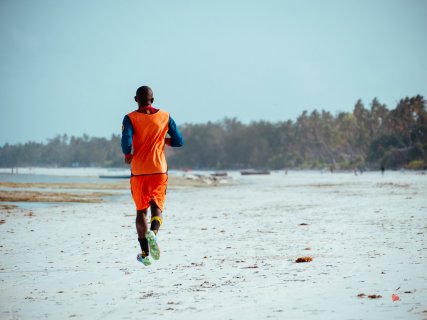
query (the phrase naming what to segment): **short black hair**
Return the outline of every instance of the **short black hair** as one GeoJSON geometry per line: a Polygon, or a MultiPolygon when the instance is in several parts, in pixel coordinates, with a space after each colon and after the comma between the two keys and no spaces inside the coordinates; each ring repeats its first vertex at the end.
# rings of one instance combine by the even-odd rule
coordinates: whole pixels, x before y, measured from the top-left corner
{"type": "Polygon", "coordinates": [[[151,88],[147,86],[142,86],[137,89],[136,94],[137,97],[142,100],[151,100],[151,99],[153,96],[153,92],[151,88]]]}

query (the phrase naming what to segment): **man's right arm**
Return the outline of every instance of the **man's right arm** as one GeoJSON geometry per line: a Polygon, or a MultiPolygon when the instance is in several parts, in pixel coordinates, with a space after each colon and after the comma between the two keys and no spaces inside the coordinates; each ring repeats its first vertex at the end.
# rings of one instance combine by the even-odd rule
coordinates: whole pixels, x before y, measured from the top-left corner
{"type": "Polygon", "coordinates": [[[133,127],[130,118],[126,115],[123,120],[122,125],[122,133],[121,144],[122,152],[124,153],[125,157],[125,161],[126,163],[130,163],[132,158],[132,143],[133,127]]]}

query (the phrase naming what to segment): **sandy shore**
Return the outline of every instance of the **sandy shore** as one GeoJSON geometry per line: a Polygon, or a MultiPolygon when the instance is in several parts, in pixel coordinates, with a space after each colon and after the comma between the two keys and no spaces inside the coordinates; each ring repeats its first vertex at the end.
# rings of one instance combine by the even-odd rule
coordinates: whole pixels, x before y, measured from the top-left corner
{"type": "MultiPolygon", "coordinates": [[[[129,190],[129,180],[123,179],[111,180],[101,183],[45,183],[23,182],[0,182],[0,202],[52,202],[56,203],[61,202],[88,203],[100,203],[105,201],[107,197],[117,194],[110,191],[129,190]],[[80,191],[77,193],[64,190],[75,190],[80,191]],[[58,189],[64,191],[56,192],[58,189]],[[98,190],[96,193],[94,190],[98,190]]],[[[219,181],[210,179],[207,177],[193,177],[169,176],[168,189],[191,187],[201,187],[216,186],[220,184],[219,181]]],[[[3,208],[0,205],[0,210],[3,208]]]]}
{"type": "Polygon", "coordinates": [[[134,225],[134,210],[130,195],[126,192],[112,202],[96,204],[82,204],[24,210],[12,208],[0,211],[1,226],[0,319],[134,319],[147,317],[162,319],[427,319],[427,203],[427,177],[413,174],[390,173],[384,177],[378,174],[366,173],[357,177],[351,174],[290,173],[261,177],[244,177],[237,184],[212,188],[180,187],[168,190],[164,221],[159,237],[162,253],[161,259],[148,269],[134,259],[139,250],[134,225]],[[304,263],[294,262],[301,257],[310,257],[313,261],[304,263]],[[392,294],[399,295],[400,301],[392,301],[392,294]]]}
{"type": "Polygon", "coordinates": [[[50,192],[28,191],[6,191],[0,190],[0,201],[5,202],[64,202],[87,203],[98,203],[102,202],[105,197],[113,195],[114,194],[103,192],[104,193],[98,192],[72,193],[66,192],[50,192]]]}
{"type": "MultiPolygon", "coordinates": [[[[0,181],[0,189],[4,188],[23,189],[70,189],[93,190],[129,190],[129,179],[106,179],[105,181],[96,183],[92,182],[80,183],[55,183],[15,182],[8,182],[0,181]]],[[[209,184],[207,179],[199,178],[195,176],[168,176],[168,188],[187,187],[201,187],[213,185],[218,185],[213,181],[209,184]]]]}

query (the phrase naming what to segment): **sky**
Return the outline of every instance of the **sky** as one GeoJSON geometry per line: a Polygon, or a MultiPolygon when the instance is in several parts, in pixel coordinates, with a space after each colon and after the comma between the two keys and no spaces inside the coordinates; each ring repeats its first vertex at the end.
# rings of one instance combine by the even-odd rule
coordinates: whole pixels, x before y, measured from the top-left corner
{"type": "Polygon", "coordinates": [[[154,106],[168,111],[179,126],[185,123],[202,123],[235,117],[246,123],[259,120],[276,121],[294,120],[305,110],[326,110],[332,113],[351,111],[359,98],[367,108],[375,97],[392,109],[401,98],[420,94],[427,98],[427,0],[292,0],[216,0],[144,1],[77,0],[71,1],[43,0],[0,0],[0,146],[31,141],[43,142],[60,134],[106,137],[120,133],[123,116],[137,108],[133,98],[139,85],[148,85],[153,89],[155,98],[154,106]]]}

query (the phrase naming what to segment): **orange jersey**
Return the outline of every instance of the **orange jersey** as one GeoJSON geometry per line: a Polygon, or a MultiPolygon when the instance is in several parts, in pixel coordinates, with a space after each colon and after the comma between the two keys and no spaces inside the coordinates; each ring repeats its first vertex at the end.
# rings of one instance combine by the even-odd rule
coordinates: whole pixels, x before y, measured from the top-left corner
{"type": "Polygon", "coordinates": [[[131,171],[132,175],[140,175],[166,173],[167,171],[167,164],[164,150],[165,148],[165,138],[168,131],[169,113],[165,111],[159,110],[158,112],[151,114],[147,114],[136,111],[129,113],[128,116],[132,123],[133,128],[132,145],[134,150],[131,165],[131,171]]]}

